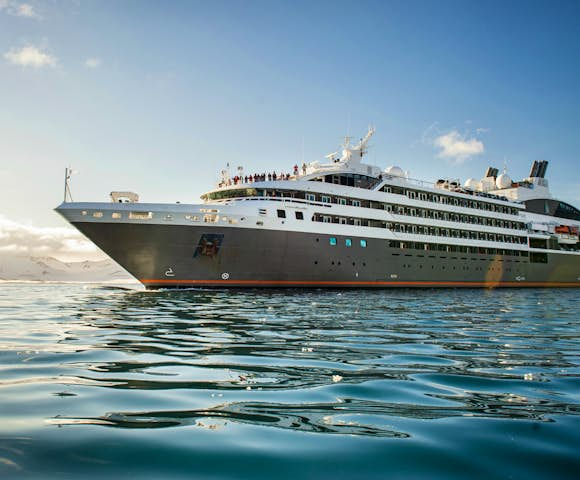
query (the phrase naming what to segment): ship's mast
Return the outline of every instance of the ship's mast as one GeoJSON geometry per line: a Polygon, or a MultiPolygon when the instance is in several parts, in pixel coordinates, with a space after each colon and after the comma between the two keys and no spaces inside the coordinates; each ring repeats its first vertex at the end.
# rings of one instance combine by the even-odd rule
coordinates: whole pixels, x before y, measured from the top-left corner
{"type": "Polygon", "coordinates": [[[64,197],[63,202],[67,203],[67,195],[71,202],[73,201],[73,200],[70,189],[70,184],[69,186],[71,176],[74,172],[72,168],[68,167],[65,170],[64,194],[64,197]]]}

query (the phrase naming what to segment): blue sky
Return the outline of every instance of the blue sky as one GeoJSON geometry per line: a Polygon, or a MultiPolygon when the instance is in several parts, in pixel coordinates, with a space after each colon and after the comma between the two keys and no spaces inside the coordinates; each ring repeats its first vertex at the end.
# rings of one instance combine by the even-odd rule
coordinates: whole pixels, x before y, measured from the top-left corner
{"type": "Polygon", "coordinates": [[[137,190],[143,201],[196,202],[201,193],[211,188],[224,164],[244,165],[247,171],[286,170],[303,158],[311,162],[334,150],[346,132],[360,138],[370,123],[377,128],[370,152],[370,160],[380,166],[399,165],[419,179],[480,177],[489,164],[502,168],[505,161],[512,178],[526,177],[533,159],[549,159],[548,175],[554,195],[580,205],[580,181],[577,175],[580,133],[580,1],[485,1],[222,1],[0,1],[0,214],[14,222],[56,227],[65,225],[52,210],[62,199],[63,168],[69,164],[81,172],[72,183],[74,200],[107,201],[110,190],[137,190]],[[446,152],[436,138],[449,140],[446,152]]]}

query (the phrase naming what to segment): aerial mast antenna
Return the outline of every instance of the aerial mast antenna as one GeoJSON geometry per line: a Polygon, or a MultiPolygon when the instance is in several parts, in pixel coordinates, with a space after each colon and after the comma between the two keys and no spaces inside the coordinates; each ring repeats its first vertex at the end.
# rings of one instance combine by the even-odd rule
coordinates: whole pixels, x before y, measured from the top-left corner
{"type": "Polygon", "coordinates": [[[70,178],[72,174],[77,173],[70,167],[66,167],[65,170],[64,194],[64,198],[63,200],[66,204],[67,200],[67,196],[69,198],[72,203],[74,201],[70,190],[70,178]]]}

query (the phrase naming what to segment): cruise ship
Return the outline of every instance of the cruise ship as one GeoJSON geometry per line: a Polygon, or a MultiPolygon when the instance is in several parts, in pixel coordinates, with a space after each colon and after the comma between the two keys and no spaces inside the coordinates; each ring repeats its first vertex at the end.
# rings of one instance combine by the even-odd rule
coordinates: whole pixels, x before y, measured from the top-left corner
{"type": "Polygon", "coordinates": [[[55,210],[147,288],[225,287],[374,288],[409,287],[580,287],[580,210],[553,197],[545,177],[548,161],[534,161],[529,176],[517,182],[490,166],[481,180],[440,179],[433,183],[413,179],[396,165],[383,169],[364,162],[373,128],[364,137],[354,144],[348,137],[337,151],[326,156],[324,161],[294,166],[289,173],[248,174],[240,167],[233,173],[224,169],[217,187],[202,195],[200,204],[140,203],[138,195],[131,192],[111,192],[111,202],[93,203],[67,201],[68,173],[65,182],[65,201],[55,210]]]}

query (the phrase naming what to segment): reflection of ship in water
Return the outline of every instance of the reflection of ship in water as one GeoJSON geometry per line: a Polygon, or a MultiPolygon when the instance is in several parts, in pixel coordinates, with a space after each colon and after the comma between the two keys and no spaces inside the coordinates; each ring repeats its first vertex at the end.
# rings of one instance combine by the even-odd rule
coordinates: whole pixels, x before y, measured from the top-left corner
{"type": "Polygon", "coordinates": [[[148,288],[197,286],[212,287],[466,287],[580,286],[579,209],[552,197],[545,177],[548,161],[535,161],[528,177],[517,182],[490,166],[481,180],[440,179],[435,184],[414,180],[399,167],[380,168],[363,163],[373,129],[354,146],[347,137],[340,151],[327,155],[328,163],[314,162],[291,168],[292,173],[246,174],[240,167],[234,176],[224,169],[217,188],[202,195],[202,205],[138,203],[138,196],[129,192],[112,192],[112,203],[63,202],[56,210],[148,288]]]}

